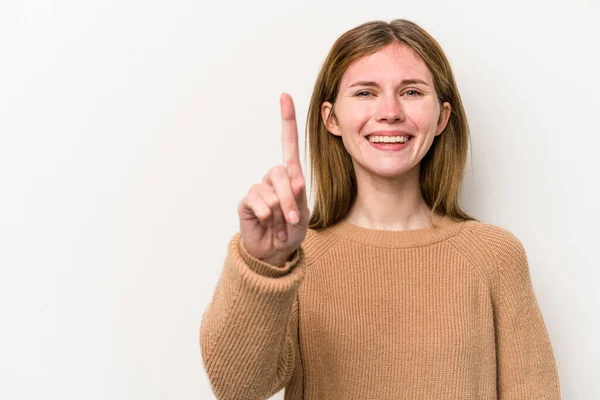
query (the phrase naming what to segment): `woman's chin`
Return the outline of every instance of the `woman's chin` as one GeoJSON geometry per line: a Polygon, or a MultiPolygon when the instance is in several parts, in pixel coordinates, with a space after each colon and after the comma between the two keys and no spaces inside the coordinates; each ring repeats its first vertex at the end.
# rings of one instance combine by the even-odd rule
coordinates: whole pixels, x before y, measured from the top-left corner
{"type": "Polygon", "coordinates": [[[401,169],[395,168],[397,169],[393,169],[381,170],[382,169],[370,171],[371,175],[374,177],[382,179],[389,179],[391,180],[400,178],[408,176],[407,172],[409,171],[406,169],[401,169]]]}

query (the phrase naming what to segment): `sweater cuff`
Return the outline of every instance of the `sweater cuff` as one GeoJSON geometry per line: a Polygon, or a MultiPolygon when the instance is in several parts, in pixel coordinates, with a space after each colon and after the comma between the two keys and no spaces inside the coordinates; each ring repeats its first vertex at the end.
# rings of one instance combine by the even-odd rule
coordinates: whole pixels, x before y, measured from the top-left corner
{"type": "Polygon", "coordinates": [[[237,233],[239,243],[238,248],[241,258],[248,266],[251,269],[258,274],[268,277],[277,278],[288,274],[298,263],[300,259],[300,254],[302,250],[300,248],[294,251],[294,252],[288,261],[281,267],[275,266],[256,258],[250,254],[248,252],[241,238],[241,234],[237,233]]]}

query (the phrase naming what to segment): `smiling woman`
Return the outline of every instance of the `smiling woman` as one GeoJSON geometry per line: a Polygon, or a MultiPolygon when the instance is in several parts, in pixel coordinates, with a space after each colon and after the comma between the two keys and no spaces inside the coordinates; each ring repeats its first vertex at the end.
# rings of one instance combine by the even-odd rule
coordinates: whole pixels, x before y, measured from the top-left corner
{"type": "Polygon", "coordinates": [[[450,66],[438,43],[414,22],[403,20],[367,22],[347,32],[335,42],[320,71],[309,106],[307,132],[315,197],[314,209],[309,210],[298,148],[298,135],[293,101],[285,93],[281,98],[284,162],[272,168],[260,183],[253,186],[239,204],[240,231],[231,239],[222,274],[200,327],[200,344],[204,365],[216,396],[220,399],[265,399],[285,387],[285,399],[553,399],[560,399],[558,372],[551,343],[533,289],[525,250],[519,239],[503,228],[478,221],[461,210],[458,201],[468,146],[469,132],[466,117],[450,66]]]}
{"type": "Polygon", "coordinates": [[[408,20],[395,20],[386,27],[379,21],[364,24],[345,33],[334,43],[317,80],[309,108],[307,134],[310,145],[310,157],[316,193],[316,203],[311,215],[310,228],[323,229],[343,219],[374,229],[411,229],[434,224],[437,213],[461,220],[474,220],[458,205],[458,195],[463,178],[468,149],[469,133],[467,119],[450,65],[438,43],[424,30],[408,20]],[[388,198],[393,214],[374,216],[369,210],[381,209],[382,196],[363,196],[359,193],[379,183],[387,187],[389,178],[406,188],[388,198]],[[408,136],[409,140],[406,145],[370,144],[374,141],[404,141],[389,137],[408,136]],[[402,200],[403,212],[398,209],[399,196],[402,200]]]}
{"type": "Polygon", "coordinates": [[[353,161],[354,172],[359,183],[358,187],[365,187],[360,182],[372,176],[393,178],[402,176],[407,183],[409,179],[418,182],[419,163],[428,152],[435,137],[442,133],[450,116],[451,106],[447,101],[442,104],[435,92],[432,75],[425,63],[408,46],[395,42],[378,51],[355,62],[345,72],[339,84],[339,94],[333,102],[326,101],[321,104],[322,115],[328,131],[334,135],[342,137],[345,149],[353,161]]]}

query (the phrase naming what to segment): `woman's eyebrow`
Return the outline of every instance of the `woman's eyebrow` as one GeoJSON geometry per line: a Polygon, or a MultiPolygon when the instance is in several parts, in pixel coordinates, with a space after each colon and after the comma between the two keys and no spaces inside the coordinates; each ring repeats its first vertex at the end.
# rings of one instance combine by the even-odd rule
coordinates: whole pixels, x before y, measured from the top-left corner
{"type": "MultiPolygon", "coordinates": [[[[380,87],[378,83],[374,81],[356,81],[347,88],[351,88],[357,86],[378,87],[380,87]]],[[[416,78],[411,78],[409,79],[405,79],[401,81],[401,85],[412,84],[423,84],[427,86],[428,86],[428,83],[420,79],[416,78]]]]}

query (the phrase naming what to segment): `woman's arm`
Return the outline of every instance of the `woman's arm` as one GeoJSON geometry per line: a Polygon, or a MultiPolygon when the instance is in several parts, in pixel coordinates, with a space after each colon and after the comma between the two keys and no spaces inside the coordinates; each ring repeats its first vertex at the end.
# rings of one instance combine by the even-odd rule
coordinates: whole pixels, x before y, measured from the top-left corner
{"type": "Polygon", "coordinates": [[[526,253],[522,244],[514,235],[508,234],[506,243],[496,249],[498,263],[494,283],[493,298],[497,356],[497,387],[499,400],[534,400],[538,399],[557,400],[561,398],[558,370],[548,332],[533,289],[526,253]]]}
{"type": "Polygon", "coordinates": [[[203,316],[200,329],[200,343],[204,366],[217,399],[252,399],[267,398],[281,390],[290,379],[296,363],[298,342],[297,337],[298,318],[297,307],[297,293],[305,275],[305,257],[301,246],[283,267],[276,267],[252,257],[246,250],[238,233],[231,240],[223,269],[211,302],[203,316]]]}

